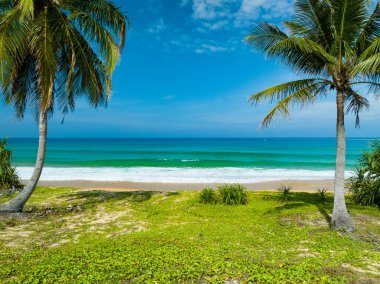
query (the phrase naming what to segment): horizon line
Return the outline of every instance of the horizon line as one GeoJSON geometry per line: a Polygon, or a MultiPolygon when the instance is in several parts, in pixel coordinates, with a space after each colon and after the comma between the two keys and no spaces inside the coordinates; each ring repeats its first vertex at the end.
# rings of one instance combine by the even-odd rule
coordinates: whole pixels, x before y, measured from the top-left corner
{"type": "MultiPolygon", "coordinates": [[[[335,139],[337,136],[318,136],[320,137],[314,136],[295,136],[289,137],[286,136],[282,137],[279,136],[275,137],[49,137],[46,139],[335,139]]],[[[380,139],[380,136],[350,136],[345,139],[380,139]]],[[[38,137],[5,137],[2,139],[38,139],[38,137]]]]}

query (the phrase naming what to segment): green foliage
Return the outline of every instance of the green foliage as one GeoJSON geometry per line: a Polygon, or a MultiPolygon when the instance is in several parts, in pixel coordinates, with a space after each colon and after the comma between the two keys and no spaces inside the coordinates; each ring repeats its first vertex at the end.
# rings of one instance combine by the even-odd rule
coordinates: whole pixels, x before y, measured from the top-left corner
{"type": "Polygon", "coordinates": [[[245,187],[238,184],[230,184],[232,185],[225,184],[227,185],[219,186],[217,191],[209,188],[205,188],[200,192],[199,197],[200,202],[206,204],[215,204],[236,205],[246,205],[248,202],[248,198],[247,193],[245,187]]]}
{"type": "Polygon", "coordinates": [[[3,0],[0,4],[0,64],[1,68],[0,87],[6,103],[14,106],[18,116],[22,117],[28,105],[31,105],[36,113],[42,111],[52,113],[54,108],[59,108],[64,114],[75,109],[75,100],[80,96],[85,96],[91,106],[96,107],[106,104],[111,94],[111,76],[120,57],[121,51],[124,46],[126,30],[129,24],[127,16],[111,1],[99,0],[31,1],[33,0],[11,1],[3,0]]]}
{"type": "Polygon", "coordinates": [[[281,185],[278,189],[279,195],[278,200],[279,198],[280,202],[286,202],[290,201],[291,196],[291,192],[292,188],[291,186],[281,185]]]}
{"type": "Polygon", "coordinates": [[[251,96],[250,101],[255,104],[265,101],[269,101],[276,104],[263,120],[262,126],[267,128],[277,115],[288,117],[293,106],[301,108],[314,103],[336,90],[344,93],[347,113],[353,113],[356,117],[356,125],[359,125],[359,113],[369,107],[369,101],[362,92],[367,90],[370,94],[378,94],[380,89],[380,79],[378,75],[380,71],[380,5],[376,5],[375,9],[372,11],[371,1],[363,0],[348,0],[336,1],[324,0],[318,1],[296,0],[294,12],[289,21],[283,22],[288,30],[284,31],[272,24],[261,23],[254,25],[245,40],[256,49],[260,51],[269,58],[277,59],[300,75],[305,75],[305,79],[289,82],[272,87],[251,96]]]}
{"type": "Polygon", "coordinates": [[[178,195],[169,195],[165,193],[83,191],[69,188],[43,188],[39,187],[27,205],[28,216],[15,216],[5,219],[0,216],[0,283],[191,283],[314,283],[379,283],[380,277],[376,264],[380,263],[378,244],[380,240],[380,228],[378,224],[380,212],[377,208],[349,205],[354,218],[362,223],[353,235],[331,230],[323,212],[332,213],[332,202],[319,203],[317,194],[293,192],[293,203],[278,207],[277,192],[247,192],[251,202],[245,206],[212,206],[197,202],[198,191],[180,191],[178,195]],[[142,195],[147,197],[143,202],[136,202],[142,195]],[[67,210],[67,208],[79,208],[82,204],[83,210],[67,210]]]}
{"type": "Polygon", "coordinates": [[[359,166],[355,169],[355,174],[349,181],[347,186],[350,190],[350,194],[349,198],[357,204],[371,206],[376,206],[380,207],[380,142],[374,142],[371,146],[371,150],[367,152],[364,152],[359,160],[359,166]]]}
{"type": "Polygon", "coordinates": [[[325,203],[326,201],[326,194],[328,190],[327,188],[322,188],[324,189],[318,189],[318,193],[319,197],[321,203],[325,203]]]}
{"type": "Polygon", "coordinates": [[[218,197],[216,193],[213,189],[207,188],[206,188],[202,190],[199,196],[200,202],[206,204],[217,204],[218,202],[218,197]]]}
{"type": "Polygon", "coordinates": [[[0,140],[0,190],[8,190],[14,188],[18,189],[22,188],[22,185],[19,176],[18,176],[15,168],[11,166],[11,161],[12,155],[11,151],[6,148],[6,140],[0,140]]]}
{"type": "Polygon", "coordinates": [[[246,205],[248,202],[248,198],[247,194],[246,189],[245,187],[239,184],[234,184],[230,185],[225,185],[218,187],[218,190],[220,197],[222,203],[228,205],[246,205]]]}

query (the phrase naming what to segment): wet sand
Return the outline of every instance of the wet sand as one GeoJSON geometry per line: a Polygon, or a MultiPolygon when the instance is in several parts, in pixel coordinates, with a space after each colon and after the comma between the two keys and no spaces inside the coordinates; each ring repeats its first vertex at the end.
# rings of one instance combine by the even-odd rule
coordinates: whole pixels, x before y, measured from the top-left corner
{"type": "MultiPolygon", "coordinates": [[[[94,190],[117,191],[121,192],[124,191],[164,191],[187,190],[200,190],[207,187],[210,188],[215,188],[222,184],[212,183],[148,183],[126,182],[106,182],[92,181],[77,180],[73,181],[40,181],[38,186],[59,187],[72,187],[87,190],[94,190]]],[[[249,190],[275,190],[282,185],[292,186],[294,191],[316,191],[319,189],[326,188],[329,190],[333,190],[333,180],[284,180],[280,181],[276,181],[242,184],[249,190]]]]}

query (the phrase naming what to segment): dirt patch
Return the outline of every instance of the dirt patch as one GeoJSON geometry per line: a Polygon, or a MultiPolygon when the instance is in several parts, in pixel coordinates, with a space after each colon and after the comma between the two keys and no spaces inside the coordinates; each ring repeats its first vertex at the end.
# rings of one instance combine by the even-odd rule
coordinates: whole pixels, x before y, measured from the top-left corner
{"type": "Polygon", "coordinates": [[[7,225],[4,230],[0,230],[0,241],[3,241],[5,246],[23,248],[27,249],[30,245],[41,245],[49,247],[57,247],[72,242],[78,242],[82,236],[88,233],[97,234],[106,234],[110,237],[118,236],[144,230],[146,229],[146,224],[135,220],[133,216],[133,212],[126,203],[121,206],[117,206],[112,210],[103,206],[99,206],[93,210],[85,210],[74,212],[67,212],[65,216],[53,215],[28,222],[31,217],[15,220],[12,226],[7,225]],[[44,243],[42,239],[48,239],[49,243],[44,243]],[[19,224],[21,222],[25,224],[19,224]]]}

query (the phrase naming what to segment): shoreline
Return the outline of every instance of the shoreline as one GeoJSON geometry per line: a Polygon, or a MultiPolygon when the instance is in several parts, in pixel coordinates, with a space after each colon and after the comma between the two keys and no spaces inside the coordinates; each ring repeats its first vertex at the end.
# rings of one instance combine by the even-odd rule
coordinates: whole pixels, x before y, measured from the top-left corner
{"type": "MultiPolygon", "coordinates": [[[[85,190],[93,190],[116,191],[120,192],[125,191],[166,191],[189,190],[200,190],[204,188],[215,188],[225,183],[169,183],[147,182],[136,182],[114,181],[97,181],[75,180],[69,181],[40,181],[38,186],[51,187],[68,187],[77,188],[85,190]]],[[[326,187],[329,191],[333,191],[334,179],[326,179],[324,180],[281,180],[251,183],[239,183],[245,186],[249,190],[257,191],[266,190],[275,190],[282,185],[292,186],[294,191],[298,191],[313,192],[326,187]]]]}

